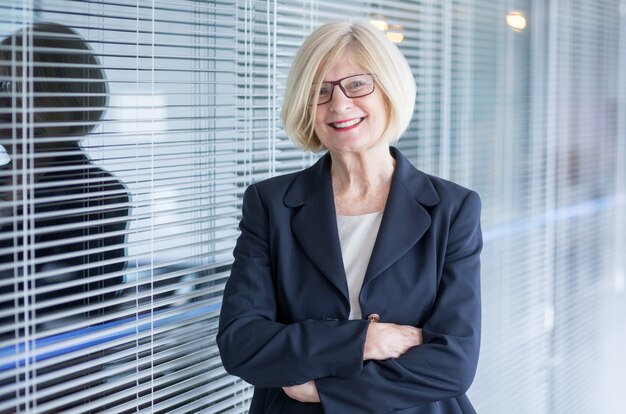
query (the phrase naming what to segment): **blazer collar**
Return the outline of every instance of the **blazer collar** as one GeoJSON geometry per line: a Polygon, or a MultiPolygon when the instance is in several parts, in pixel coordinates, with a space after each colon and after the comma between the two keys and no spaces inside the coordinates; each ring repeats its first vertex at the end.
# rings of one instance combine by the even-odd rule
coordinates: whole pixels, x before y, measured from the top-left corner
{"type": "MultiPolygon", "coordinates": [[[[330,170],[331,162],[330,154],[327,153],[313,165],[297,175],[284,197],[284,202],[287,207],[297,209],[293,216],[291,224],[294,236],[307,255],[315,265],[343,295],[349,304],[348,290],[338,234],[330,170]]],[[[378,235],[365,277],[363,288],[406,253],[419,240],[429,227],[431,222],[430,216],[425,207],[435,206],[440,200],[428,176],[414,167],[396,148],[391,147],[390,151],[396,160],[396,164],[389,194],[378,235]]]]}

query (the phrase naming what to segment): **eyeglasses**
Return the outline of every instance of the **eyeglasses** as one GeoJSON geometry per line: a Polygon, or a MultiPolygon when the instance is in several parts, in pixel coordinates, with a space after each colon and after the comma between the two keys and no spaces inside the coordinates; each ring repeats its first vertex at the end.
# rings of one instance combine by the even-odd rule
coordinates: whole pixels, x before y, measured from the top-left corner
{"type": "Polygon", "coordinates": [[[375,86],[375,81],[373,75],[369,74],[360,74],[350,76],[334,81],[327,81],[320,84],[318,96],[318,101],[317,105],[322,105],[331,101],[333,95],[334,87],[337,86],[341,89],[345,96],[349,98],[358,98],[366,96],[374,92],[375,86]]]}
{"type": "Polygon", "coordinates": [[[12,82],[8,81],[3,81],[1,82],[0,83],[0,93],[10,93],[12,89],[12,82]]]}

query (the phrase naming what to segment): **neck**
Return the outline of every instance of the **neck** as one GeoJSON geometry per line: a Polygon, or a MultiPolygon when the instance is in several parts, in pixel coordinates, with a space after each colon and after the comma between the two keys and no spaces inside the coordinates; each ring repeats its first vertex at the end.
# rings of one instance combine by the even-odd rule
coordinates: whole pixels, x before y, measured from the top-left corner
{"type": "Polygon", "coordinates": [[[349,188],[366,190],[370,188],[376,188],[389,183],[393,174],[395,166],[395,159],[391,156],[388,146],[381,146],[364,152],[352,153],[337,153],[331,152],[332,165],[331,170],[334,185],[340,188],[349,188]]]}

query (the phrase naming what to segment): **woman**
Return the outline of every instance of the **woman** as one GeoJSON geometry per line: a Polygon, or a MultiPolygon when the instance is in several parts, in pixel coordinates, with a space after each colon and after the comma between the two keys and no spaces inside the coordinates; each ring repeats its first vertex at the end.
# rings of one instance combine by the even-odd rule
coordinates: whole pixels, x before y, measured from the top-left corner
{"type": "Polygon", "coordinates": [[[225,370],[256,386],[250,413],[475,413],[465,394],[474,377],[478,357],[480,326],[479,256],[482,246],[480,223],[480,201],[476,193],[417,170],[391,145],[405,131],[412,115],[416,89],[409,66],[399,50],[376,29],[366,24],[331,23],[318,28],[304,43],[296,56],[288,79],[282,115],[285,130],[298,144],[309,150],[328,150],[314,166],[300,172],[274,178],[250,186],[244,194],[241,234],[234,252],[235,260],[225,291],[217,340],[225,370]]]}
{"type": "MultiPolygon", "coordinates": [[[[83,319],[105,315],[111,302],[122,289],[122,272],[125,267],[124,231],[127,226],[129,196],[127,189],[114,175],[94,164],[78,144],[99,122],[106,107],[108,90],[104,73],[95,54],[81,36],[71,28],[55,23],[38,23],[30,27],[21,29],[0,42],[0,140],[12,162],[3,166],[2,179],[4,187],[0,193],[0,309],[14,308],[17,290],[35,293],[36,316],[49,321],[38,325],[39,330],[66,326],[72,319],[83,319]],[[71,310],[65,317],[57,317],[58,312],[71,310]],[[27,128],[22,129],[22,119],[29,119],[27,128]],[[29,180],[28,186],[23,186],[22,180],[29,180]],[[67,298],[61,304],[58,298],[67,298]]],[[[16,335],[14,316],[9,314],[0,332],[0,337],[16,335]]]]}

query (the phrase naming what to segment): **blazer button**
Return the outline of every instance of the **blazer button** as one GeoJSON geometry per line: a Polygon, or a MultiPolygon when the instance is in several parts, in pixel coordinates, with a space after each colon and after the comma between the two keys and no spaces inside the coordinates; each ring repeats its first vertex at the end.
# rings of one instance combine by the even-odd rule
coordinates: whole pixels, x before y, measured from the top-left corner
{"type": "Polygon", "coordinates": [[[378,314],[374,313],[373,313],[368,316],[368,318],[369,322],[374,323],[379,321],[380,320],[380,316],[378,314]]]}

